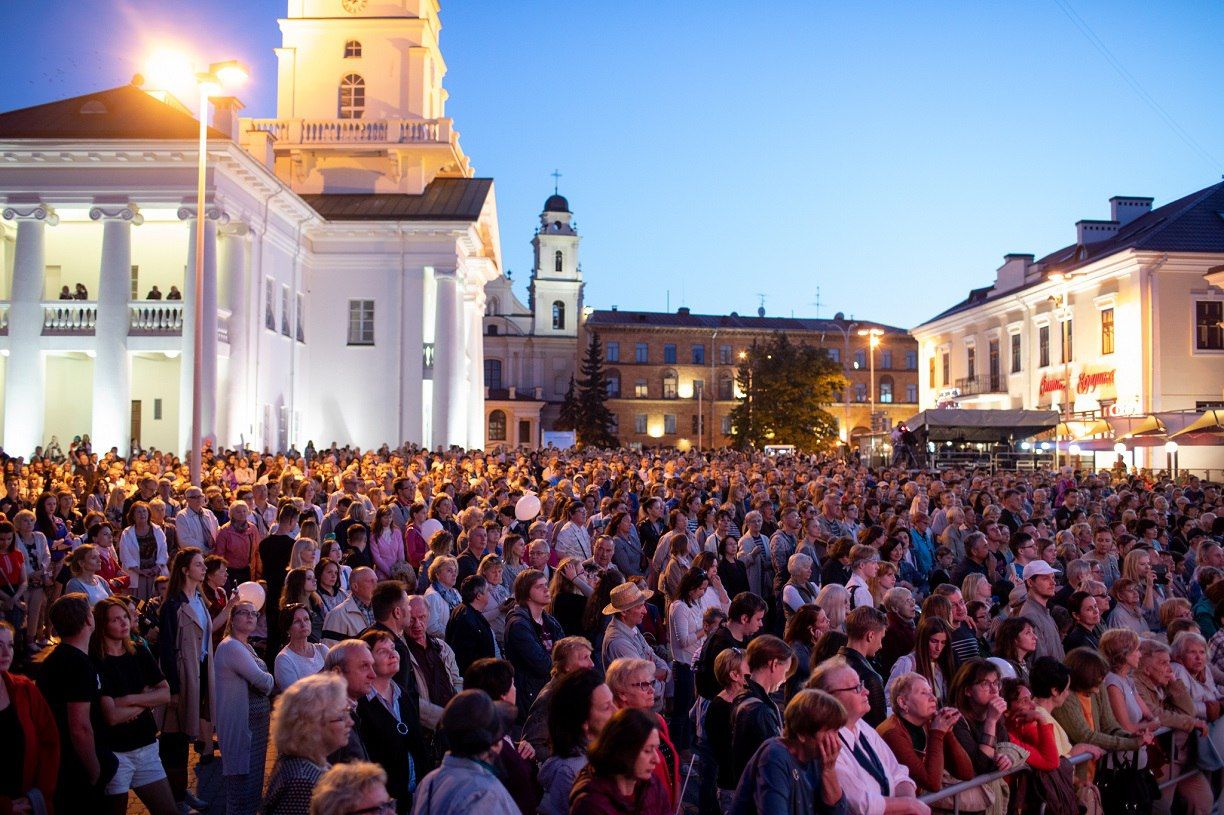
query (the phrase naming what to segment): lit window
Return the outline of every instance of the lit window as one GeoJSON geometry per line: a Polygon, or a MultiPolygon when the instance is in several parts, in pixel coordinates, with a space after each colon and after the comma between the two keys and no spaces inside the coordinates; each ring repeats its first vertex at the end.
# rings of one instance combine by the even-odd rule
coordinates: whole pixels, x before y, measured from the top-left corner
{"type": "Polygon", "coordinates": [[[1196,350],[1224,350],[1224,301],[1196,301],[1196,350]]]}
{"type": "Polygon", "coordinates": [[[362,46],[359,40],[346,40],[344,48],[344,58],[358,58],[362,56],[362,46]]]}
{"type": "Polygon", "coordinates": [[[861,403],[867,401],[867,385],[863,383],[856,383],[854,387],[854,401],[861,403]]]}
{"type": "Polygon", "coordinates": [[[1101,331],[1101,355],[1114,354],[1115,346],[1114,317],[1114,308],[1107,308],[1100,311],[1101,331]]]}
{"type": "Polygon", "coordinates": [[[677,373],[673,370],[669,370],[664,373],[662,381],[662,390],[664,399],[674,399],[678,398],[678,378],[677,373]]]}
{"type": "Polygon", "coordinates": [[[634,394],[635,398],[648,398],[648,383],[644,380],[637,380],[635,384],[635,389],[634,394]]]}
{"type": "Polygon", "coordinates": [[[721,431],[724,436],[728,436],[732,434],[732,420],[730,415],[721,416],[721,431]]]}
{"type": "Polygon", "coordinates": [[[349,309],[348,345],[374,345],[374,312],[375,304],[373,300],[349,300],[349,309]]]}
{"type": "Polygon", "coordinates": [[[879,381],[879,402],[884,403],[893,403],[894,385],[893,379],[889,376],[882,376],[879,381]]]}
{"type": "Polygon", "coordinates": [[[363,119],[365,104],[365,83],[363,78],[356,74],[347,74],[341,81],[339,92],[339,119],[363,119]]]}
{"type": "Polygon", "coordinates": [[[950,386],[950,353],[945,351],[941,354],[942,366],[942,382],[944,387],[950,386]]]}

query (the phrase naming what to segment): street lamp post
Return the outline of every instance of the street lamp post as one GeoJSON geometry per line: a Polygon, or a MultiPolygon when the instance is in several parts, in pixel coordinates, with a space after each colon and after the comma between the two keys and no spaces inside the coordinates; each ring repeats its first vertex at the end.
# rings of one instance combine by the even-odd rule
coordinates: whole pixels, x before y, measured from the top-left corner
{"type": "Polygon", "coordinates": [[[884,333],[882,329],[881,328],[859,329],[858,335],[868,337],[869,372],[870,426],[873,434],[876,430],[875,424],[876,418],[876,385],[874,373],[874,350],[880,343],[880,338],[884,333]]]}
{"type": "MultiPolygon", "coordinates": [[[[844,352],[842,356],[841,363],[843,370],[843,375],[847,383],[842,399],[843,407],[843,425],[846,436],[845,440],[847,455],[850,451],[850,436],[851,430],[849,416],[849,367],[850,347],[849,340],[850,332],[858,326],[858,322],[852,322],[843,327],[835,316],[833,324],[843,336],[844,342],[844,352]]],[[[841,316],[840,312],[837,316],[841,316]]]]}
{"type": "MultiPolygon", "coordinates": [[[[1069,425],[1071,410],[1072,390],[1070,372],[1071,353],[1069,348],[1072,328],[1069,300],[1070,290],[1070,282],[1074,273],[1056,273],[1051,275],[1050,280],[1063,284],[1060,293],[1051,297],[1057,310],[1062,310],[1064,319],[1060,322],[1060,353],[1063,359],[1063,403],[1062,412],[1063,416],[1062,427],[1069,431],[1069,425]]],[[[1060,452],[1060,428],[1056,426],[1054,454],[1054,467],[1059,468],[1060,452]]],[[[1065,461],[1071,463],[1070,454],[1065,461]]]]}
{"type": "Polygon", "coordinates": [[[193,356],[190,455],[189,464],[191,484],[201,485],[202,446],[203,308],[204,268],[205,251],[204,240],[204,222],[206,217],[207,119],[209,98],[220,95],[224,84],[235,84],[247,78],[248,72],[242,63],[235,59],[211,64],[207,72],[197,73],[196,78],[199,95],[199,114],[196,213],[194,256],[194,270],[192,285],[194,297],[193,356]]]}

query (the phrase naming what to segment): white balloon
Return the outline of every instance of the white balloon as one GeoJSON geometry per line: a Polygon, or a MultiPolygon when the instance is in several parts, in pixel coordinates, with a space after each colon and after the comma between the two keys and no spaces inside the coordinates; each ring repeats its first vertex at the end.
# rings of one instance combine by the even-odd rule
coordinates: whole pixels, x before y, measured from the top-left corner
{"type": "Polygon", "coordinates": [[[519,499],[515,506],[515,515],[518,521],[529,521],[537,517],[541,509],[541,502],[538,496],[532,493],[528,493],[519,499]]]}
{"type": "Polygon", "coordinates": [[[249,581],[238,585],[236,589],[239,601],[251,603],[257,612],[262,609],[266,598],[266,593],[264,588],[258,583],[253,581],[249,581]]]}
{"type": "Polygon", "coordinates": [[[421,524],[420,531],[427,544],[436,532],[443,531],[443,526],[441,522],[433,517],[425,521],[421,524]]]}

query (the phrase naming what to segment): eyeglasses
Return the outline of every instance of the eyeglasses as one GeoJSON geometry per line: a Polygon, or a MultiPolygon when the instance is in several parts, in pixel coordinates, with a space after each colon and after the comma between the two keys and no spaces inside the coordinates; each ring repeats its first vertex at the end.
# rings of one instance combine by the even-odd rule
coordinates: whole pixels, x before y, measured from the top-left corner
{"type": "Polygon", "coordinates": [[[976,685],[985,689],[990,689],[999,690],[1001,686],[1001,682],[998,680],[984,680],[976,683],[976,685]]]}
{"type": "Polygon", "coordinates": [[[373,806],[355,810],[349,810],[347,815],[388,815],[396,812],[397,801],[393,797],[387,801],[373,806]]]}
{"type": "Polygon", "coordinates": [[[249,609],[245,609],[232,612],[232,616],[249,616],[254,618],[258,616],[258,612],[249,609]]]}
{"type": "Polygon", "coordinates": [[[648,681],[636,682],[628,683],[629,687],[636,688],[640,690],[648,689],[653,689],[653,680],[646,680],[648,681]]]}
{"type": "Polygon", "coordinates": [[[857,685],[838,689],[830,689],[828,692],[832,694],[844,692],[851,692],[860,693],[866,690],[865,685],[861,680],[857,685]]]}

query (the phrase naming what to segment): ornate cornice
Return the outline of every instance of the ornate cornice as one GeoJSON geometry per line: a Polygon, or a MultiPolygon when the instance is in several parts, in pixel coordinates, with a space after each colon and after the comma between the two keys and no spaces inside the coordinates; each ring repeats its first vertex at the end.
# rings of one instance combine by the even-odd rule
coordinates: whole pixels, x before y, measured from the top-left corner
{"type": "Polygon", "coordinates": [[[117,220],[127,222],[133,225],[139,225],[143,223],[143,218],[137,205],[132,203],[124,204],[100,204],[90,208],[89,213],[90,219],[94,221],[117,220]]]}
{"type": "Polygon", "coordinates": [[[4,208],[3,213],[3,219],[12,221],[29,220],[41,221],[53,226],[58,224],[59,220],[57,213],[50,205],[40,203],[27,205],[11,205],[4,208]]]}

